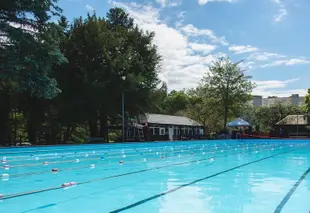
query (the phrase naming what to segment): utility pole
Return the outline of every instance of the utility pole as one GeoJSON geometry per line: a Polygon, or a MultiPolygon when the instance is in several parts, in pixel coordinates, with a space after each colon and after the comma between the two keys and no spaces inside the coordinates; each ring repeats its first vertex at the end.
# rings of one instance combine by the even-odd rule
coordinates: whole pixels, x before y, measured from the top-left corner
{"type": "Polygon", "coordinates": [[[125,108],[124,93],[124,85],[126,78],[126,76],[122,76],[123,83],[122,86],[122,141],[125,142],[125,108]]]}
{"type": "Polygon", "coordinates": [[[125,142],[125,111],[124,113],[125,109],[124,97],[124,93],[122,90],[122,141],[125,142]]]}

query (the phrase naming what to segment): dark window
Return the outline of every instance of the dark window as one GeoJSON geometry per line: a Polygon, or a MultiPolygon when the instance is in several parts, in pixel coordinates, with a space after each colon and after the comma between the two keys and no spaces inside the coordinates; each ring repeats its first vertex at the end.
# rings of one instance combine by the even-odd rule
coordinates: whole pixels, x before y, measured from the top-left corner
{"type": "Polygon", "coordinates": [[[154,135],[159,135],[159,128],[154,128],[154,135]]]}
{"type": "Polygon", "coordinates": [[[165,128],[160,128],[160,135],[165,135],[165,128]]]}

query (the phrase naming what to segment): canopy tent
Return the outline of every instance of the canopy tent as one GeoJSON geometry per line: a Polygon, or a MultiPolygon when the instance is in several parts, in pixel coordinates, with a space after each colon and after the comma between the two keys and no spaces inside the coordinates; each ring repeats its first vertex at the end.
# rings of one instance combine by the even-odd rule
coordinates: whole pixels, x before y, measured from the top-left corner
{"type": "Polygon", "coordinates": [[[240,118],[238,118],[234,120],[227,124],[228,127],[241,127],[250,126],[250,124],[244,120],[240,118]]]}

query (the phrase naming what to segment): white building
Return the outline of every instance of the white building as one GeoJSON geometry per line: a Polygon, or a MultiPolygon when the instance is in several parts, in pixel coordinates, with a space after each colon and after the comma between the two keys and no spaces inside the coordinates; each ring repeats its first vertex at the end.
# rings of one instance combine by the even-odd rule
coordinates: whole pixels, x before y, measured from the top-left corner
{"type": "Polygon", "coordinates": [[[297,94],[293,94],[289,97],[272,97],[264,98],[261,96],[253,96],[252,104],[257,107],[264,106],[269,106],[275,104],[275,103],[290,104],[297,106],[300,106],[304,104],[305,102],[305,97],[301,96],[300,96],[297,94]]]}

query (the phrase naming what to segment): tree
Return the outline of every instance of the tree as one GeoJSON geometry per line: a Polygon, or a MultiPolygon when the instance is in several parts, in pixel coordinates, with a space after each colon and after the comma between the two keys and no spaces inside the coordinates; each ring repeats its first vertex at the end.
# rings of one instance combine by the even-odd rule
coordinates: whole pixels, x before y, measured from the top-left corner
{"type": "Polygon", "coordinates": [[[157,86],[160,88],[156,88],[152,90],[149,97],[150,97],[150,103],[149,112],[164,114],[165,112],[164,102],[167,97],[168,91],[167,84],[164,82],[160,82],[162,83],[157,86]]]}
{"type": "Polygon", "coordinates": [[[8,118],[11,108],[11,97],[20,94],[34,98],[50,99],[56,96],[60,91],[57,87],[57,82],[50,74],[54,65],[58,65],[66,61],[59,49],[59,42],[58,37],[54,35],[57,30],[57,25],[49,22],[51,15],[58,17],[61,11],[55,4],[57,0],[29,1],[7,0],[1,3],[0,8],[0,70],[1,70],[0,77],[1,86],[0,96],[1,104],[0,121],[1,125],[0,130],[0,142],[5,143],[8,138],[8,118]]]}
{"type": "Polygon", "coordinates": [[[163,105],[164,105],[165,113],[170,115],[174,115],[178,113],[178,112],[186,109],[189,102],[188,95],[184,92],[186,91],[176,91],[174,90],[170,92],[165,99],[163,105]]]}
{"type": "Polygon", "coordinates": [[[269,131],[274,128],[275,124],[289,115],[302,114],[304,113],[304,109],[302,107],[291,105],[293,104],[274,103],[276,104],[270,105],[272,106],[254,107],[249,107],[245,110],[243,110],[242,116],[248,119],[248,120],[254,127],[258,127],[262,131],[269,131]]]}
{"type": "Polygon", "coordinates": [[[250,81],[251,77],[250,76],[246,76],[239,66],[240,62],[234,63],[229,60],[229,58],[221,58],[220,60],[212,64],[209,68],[209,72],[202,82],[204,89],[205,87],[206,95],[214,101],[214,105],[216,105],[222,108],[223,118],[223,126],[225,130],[226,128],[227,120],[230,112],[232,112],[237,108],[239,108],[242,104],[246,103],[251,100],[251,92],[255,85],[250,81]]]}
{"type": "Polygon", "coordinates": [[[307,95],[305,97],[306,111],[308,113],[310,113],[310,87],[307,92],[307,95]]]}
{"type": "MultiPolygon", "coordinates": [[[[76,122],[80,123],[84,121],[88,121],[90,133],[91,137],[100,136],[107,138],[107,129],[108,125],[111,120],[115,123],[120,120],[121,108],[121,101],[122,93],[125,93],[125,107],[128,114],[136,114],[150,107],[150,94],[155,88],[158,82],[157,75],[160,57],[157,53],[156,47],[152,43],[154,35],[153,33],[144,32],[132,24],[132,21],[124,11],[118,8],[114,8],[109,11],[107,15],[107,19],[97,17],[96,14],[90,15],[84,20],[81,18],[75,19],[71,27],[68,32],[68,37],[63,45],[65,54],[70,62],[62,67],[57,78],[63,93],[58,97],[66,103],[66,100],[77,104],[68,108],[66,104],[62,104],[62,110],[61,115],[65,116],[67,115],[74,116],[70,112],[79,112],[76,122]],[[70,86],[66,83],[70,81],[70,86]],[[98,129],[98,122],[100,126],[98,129]]],[[[63,119],[68,121],[73,119],[63,119]]]]}
{"type": "Polygon", "coordinates": [[[205,129],[211,132],[214,131],[218,131],[220,127],[219,125],[219,121],[222,117],[218,109],[220,109],[218,107],[214,105],[214,100],[213,102],[212,98],[208,97],[205,92],[205,88],[198,86],[197,88],[187,91],[188,101],[188,105],[187,103],[186,109],[179,111],[178,114],[181,115],[186,116],[198,122],[203,125],[204,125],[205,129]]]}

